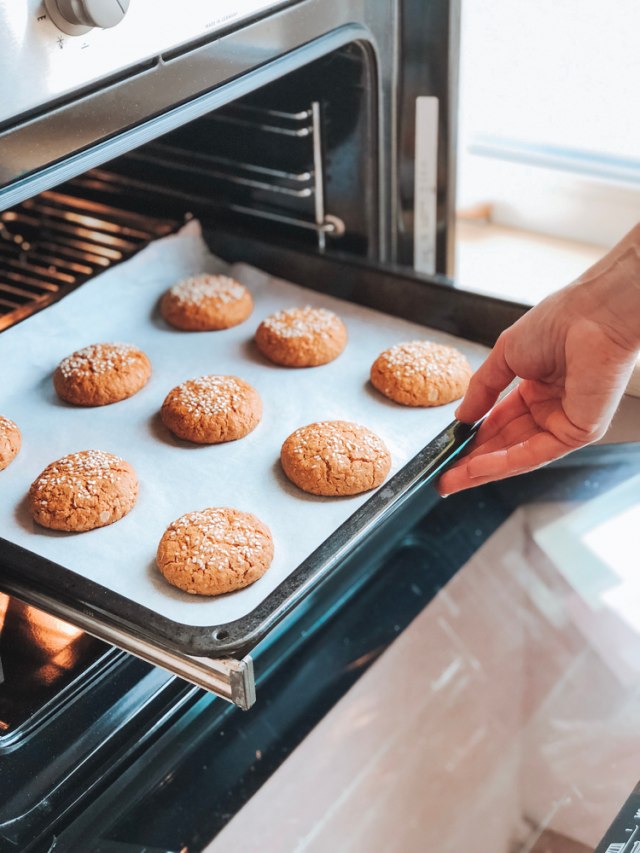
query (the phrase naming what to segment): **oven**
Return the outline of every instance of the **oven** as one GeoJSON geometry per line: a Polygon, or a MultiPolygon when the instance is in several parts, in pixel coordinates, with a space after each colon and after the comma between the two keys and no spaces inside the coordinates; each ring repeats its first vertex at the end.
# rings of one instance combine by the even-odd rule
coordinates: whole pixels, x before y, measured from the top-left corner
{"type": "MultiPolygon", "coordinates": [[[[189,0],[178,9],[144,0],[118,3],[35,1],[1,6],[0,199],[0,330],[30,323],[67,295],[197,219],[208,249],[227,263],[243,262],[315,291],[487,345],[525,310],[522,306],[458,290],[452,284],[459,7],[455,1],[228,0],[213,4],[189,0]]],[[[239,625],[218,625],[205,643],[177,640],[70,574],[52,575],[50,565],[3,539],[0,559],[1,669],[0,698],[0,850],[201,850],[343,693],[358,679],[469,555],[466,539],[453,559],[439,559],[437,577],[424,587],[414,577],[416,532],[441,505],[430,484],[440,468],[467,444],[474,430],[452,422],[324,544],[268,601],[239,625]]],[[[487,536],[495,519],[479,525],[487,536]]]]}

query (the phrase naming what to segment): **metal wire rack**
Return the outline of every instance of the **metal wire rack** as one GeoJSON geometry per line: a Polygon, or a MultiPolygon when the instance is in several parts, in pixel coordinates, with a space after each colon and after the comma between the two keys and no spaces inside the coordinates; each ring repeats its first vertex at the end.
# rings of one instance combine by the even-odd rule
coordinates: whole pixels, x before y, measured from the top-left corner
{"type": "Polygon", "coordinates": [[[218,216],[230,213],[248,222],[265,221],[278,227],[315,233],[319,251],[325,251],[328,237],[339,238],[346,230],[343,222],[325,210],[325,170],[321,103],[313,100],[306,109],[286,110],[239,102],[209,114],[195,127],[187,126],[101,167],[90,171],[52,191],[48,191],[0,214],[0,331],[39,310],[105,269],[130,257],[153,240],[179,228],[188,212],[212,212],[218,216]]]}
{"type": "Polygon", "coordinates": [[[154,239],[170,233],[180,225],[180,221],[142,215],[74,195],[71,186],[57,191],[48,191],[35,198],[26,201],[16,208],[0,213],[0,330],[12,325],[56,300],[99,272],[130,257],[154,239]]]}

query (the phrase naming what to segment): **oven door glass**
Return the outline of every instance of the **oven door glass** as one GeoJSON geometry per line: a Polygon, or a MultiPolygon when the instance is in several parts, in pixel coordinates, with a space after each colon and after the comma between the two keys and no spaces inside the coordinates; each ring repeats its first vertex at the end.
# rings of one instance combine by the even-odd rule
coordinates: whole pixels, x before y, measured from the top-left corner
{"type": "Polygon", "coordinates": [[[246,715],[206,696],[152,754],[142,757],[60,838],[61,842],[136,844],[163,849],[252,850],[257,843],[265,851],[342,849],[346,837],[352,850],[451,851],[470,848],[495,853],[534,851],[585,853],[596,846],[637,781],[639,772],[638,701],[639,634],[634,539],[640,508],[640,453],[630,444],[588,448],[552,468],[438,501],[433,493],[425,493],[423,511],[383,561],[368,557],[369,571],[346,607],[317,601],[304,625],[285,626],[257,654],[261,702],[246,715]]]}

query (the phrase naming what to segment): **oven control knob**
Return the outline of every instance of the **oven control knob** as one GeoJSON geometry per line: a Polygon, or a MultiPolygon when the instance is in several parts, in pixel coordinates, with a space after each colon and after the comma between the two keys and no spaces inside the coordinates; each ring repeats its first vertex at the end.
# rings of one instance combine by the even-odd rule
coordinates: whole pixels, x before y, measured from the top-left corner
{"type": "Polygon", "coordinates": [[[100,28],[104,29],[112,27],[119,23],[124,17],[128,9],[130,0],[45,0],[45,6],[48,14],[53,23],[61,30],[70,35],[80,35],[93,28],[100,28]]]}

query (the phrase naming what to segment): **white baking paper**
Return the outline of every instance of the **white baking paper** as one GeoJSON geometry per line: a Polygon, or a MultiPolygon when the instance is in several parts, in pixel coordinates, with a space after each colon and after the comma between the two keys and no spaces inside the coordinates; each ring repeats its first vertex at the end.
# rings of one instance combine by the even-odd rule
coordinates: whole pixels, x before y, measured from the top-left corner
{"type": "Polygon", "coordinates": [[[453,420],[454,404],[435,409],[412,409],[390,402],[368,385],[369,366],[381,350],[401,341],[425,338],[458,346],[476,368],[487,354],[484,347],[275,279],[241,263],[230,271],[251,289],[256,306],[251,317],[242,325],[221,332],[187,333],[173,330],[160,319],[156,303],[165,289],[188,274],[227,268],[207,251],[196,222],[179,234],[156,241],[129,261],[98,276],[61,301],[0,335],[0,413],[18,423],[23,435],[22,451],[10,466],[0,473],[0,536],[38,554],[175,621],[194,626],[219,625],[246,615],[367,499],[371,493],[349,498],[319,498],[301,492],[284,477],[278,460],[281,443],[295,428],[317,420],[342,419],[364,424],[382,437],[393,457],[392,475],[453,420]],[[190,597],[166,583],[155,567],[156,547],[167,525],[181,514],[211,506],[230,506],[257,514],[272,530],[276,555],[267,575],[249,588],[217,598],[190,597]],[[80,534],[50,532],[33,523],[24,502],[30,484],[46,465],[66,454],[86,449],[101,449],[122,456],[134,466],[141,484],[137,506],[123,519],[110,526],[80,534]],[[200,447],[174,438],[162,425],[158,412],[167,391],[185,379],[213,373],[238,375],[256,387],[263,399],[263,420],[250,435],[234,443],[200,447]],[[54,392],[51,375],[62,357],[93,342],[129,342],[144,349],[154,370],[149,384],[131,399],[100,408],[77,408],[59,401],[54,392]],[[349,342],[342,356],[326,366],[304,369],[285,369],[266,362],[251,340],[260,320],[278,309],[309,304],[326,307],[341,315],[349,330],[349,342]]]}

